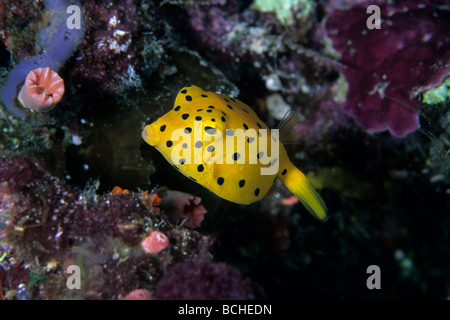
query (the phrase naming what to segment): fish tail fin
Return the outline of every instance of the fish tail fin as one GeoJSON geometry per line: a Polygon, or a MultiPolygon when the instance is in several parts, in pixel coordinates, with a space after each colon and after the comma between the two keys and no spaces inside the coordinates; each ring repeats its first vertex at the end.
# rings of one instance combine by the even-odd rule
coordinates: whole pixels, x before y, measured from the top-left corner
{"type": "Polygon", "coordinates": [[[315,217],[320,220],[325,220],[327,216],[327,208],[325,203],[321,197],[307,179],[303,173],[290,162],[289,161],[289,165],[280,173],[279,177],[286,186],[302,203],[309,212],[315,217]],[[285,173],[283,176],[283,171],[285,173]]]}
{"type": "Polygon", "coordinates": [[[292,110],[286,112],[284,116],[280,122],[277,127],[280,133],[280,140],[284,145],[289,144],[294,144],[298,143],[302,135],[301,131],[295,129],[295,127],[299,122],[299,116],[300,116],[299,112],[292,110]]]}

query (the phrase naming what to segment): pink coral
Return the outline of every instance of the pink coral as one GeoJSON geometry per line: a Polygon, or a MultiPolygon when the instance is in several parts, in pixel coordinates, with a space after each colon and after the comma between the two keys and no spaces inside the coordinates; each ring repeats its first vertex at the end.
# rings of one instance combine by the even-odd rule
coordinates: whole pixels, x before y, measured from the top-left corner
{"type": "Polygon", "coordinates": [[[144,289],[138,289],[136,290],[135,290],[126,295],[122,300],[152,300],[152,296],[150,292],[148,290],[144,289]]]}
{"type": "Polygon", "coordinates": [[[161,251],[167,247],[169,243],[169,239],[168,238],[164,233],[157,231],[152,231],[149,236],[146,237],[141,243],[141,245],[145,251],[145,252],[150,253],[157,253],[161,251]]]}
{"type": "Polygon", "coordinates": [[[162,198],[161,207],[163,209],[170,215],[174,218],[178,220],[185,220],[184,226],[191,228],[196,228],[200,227],[202,221],[204,220],[204,215],[208,212],[201,203],[201,198],[194,196],[190,194],[177,191],[167,191],[167,194],[162,198]]]}
{"type": "Polygon", "coordinates": [[[54,108],[58,102],[62,99],[65,90],[64,85],[64,80],[54,71],[47,67],[48,68],[40,68],[30,71],[27,76],[24,84],[18,95],[18,100],[25,108],[37,111],[48,111],[54,108]]]}

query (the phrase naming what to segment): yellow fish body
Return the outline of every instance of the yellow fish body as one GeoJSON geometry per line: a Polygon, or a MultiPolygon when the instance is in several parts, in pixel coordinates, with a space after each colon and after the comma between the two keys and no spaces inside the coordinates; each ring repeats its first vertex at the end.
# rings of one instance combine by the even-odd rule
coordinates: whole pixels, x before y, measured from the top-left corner
{"type": "Polygon", "coordinates": [[[196,86],[182,88],[177,95],[173,109],[145,128],[142,133],[144,141],[153,146],[179,171],[224,199],[241,204],[250,204],[263,198],[271,188],[277,177],[294,193],[308,210],[316,217],[322,220],[326,218],[327,209],[324,202],[308,181],[303,173],[294,166],[289,159],[283,144],[279,141],[278,130],[270,130],[251,108],[237,99],[204,90],[196,86]]]}

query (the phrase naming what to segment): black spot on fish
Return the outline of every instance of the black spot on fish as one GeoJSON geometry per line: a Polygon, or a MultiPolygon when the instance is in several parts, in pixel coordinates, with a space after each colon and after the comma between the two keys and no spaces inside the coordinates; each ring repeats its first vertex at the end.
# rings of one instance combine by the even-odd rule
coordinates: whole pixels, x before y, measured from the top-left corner
{"type": "Polygon", "coordinates": [[[221,111],[224,116],[227,116],[225,112],[221,111]]]}
{"type": "Polygon", "coordinates": [[[166,127],[166,125],[162,125],[160,128],[160,131],[163,132],[165,131],[166,127]]]}
{"type": "Polygon", "coordinates": [[[209,109],[215,109],[215,107],[213,106],[208,106],[209,109]]]}
{"type": "Polygon", "coordinates": [[[185,89],[181,91],[182,94],[186,94],[187,92],[187,90],[185,89]]]}
{"type": "Polygon", "coordinates": [[[257,125],[261,130],[262,128],[261,124],[257,122],[257,125]]]}
{"type": "Polygon", "coordinates": [[[187,118],[188,120],[189,114],[183,114],[182,117],[182,119],[186,120],[187,118]]]}
{"type": "Polygon", "coordinates": [[[215,147],[213,145],[209,145],[207,148],[207,151],[211,153],[215,150],[215,147]]]}
{"type": "Polygon", "coordinates": [[[186,101],[192,101],[192,97],[189,95],[188,95],[185,97],[186,101]]]}
{"type": "Polygon", "coordinates": [[[180,165],[184,165],[186,162],[187,161],[183,158],[179,159],[179,161],[180,165]]]}
{"type": "Polygon", "coordinates": [[[195,120],[200,121],[202,120],[202,117],[201,116],[197,116],[196,115],[195,120]]]}
{"type": "Polygon", "coordinates": [[[239,159],[240,158],[240,154],[236,152],[236,154],[235,152],[232,156],[232,159],[235,161],[239,159]]]}
{"type": "Polygon", "coordinates": [[[244,108],[242,108],[243,111],[248,114],[249,112],[244,108]]]}
{"type": "Polygon", "coordinates": [[[203,110],[204,109],[198,109],[197,112],[199,112],[203,110]]]}
{"type": "Polygon", "coordinates": [[[254,192],[255,196],[259,196],[260,190],[258,187],[257,190],[256,188],[254,192]]]}
{"type": "Polygon", "coordinates": [[[166,141],[166,146],[169,148],[173,146],[173,142],[171,140],[167,140],[169,141],[166,141]]]}
{"type": "Polygon", "coordinates": [[[250,143],[254,141],[255,139],[253,137],[249,137],[248,139],[247,137],[247,142],[250,143]]]}
{"type": "Polygon", "coordinates": [[[174,109],[174,111],[179,111],[181,107],[182,106],[176,106],[174,109]]]}
{"type": "Polygon", "coordinates": [[[226,98],[223,99],[227,102],[228,102],[230,101],[226,98]]]}
{"type": "Polygon", "coordinates": [[[227,106],[227,107],[232,110],[233,110],[233,106],[232,108],[228,103],[227,106]]]}
{"type": "Polygon", "coordinates": [[[287,172],[287,169],[284,169],[281,174],[284,176],[287,172]]]}
{"type": "Polygon", "coordinates": [[[211,121],[213,122],[217,121],[213,118],[211,118],[211,121]]]}
{"type": "Polygon", "coordinates": [[[195,143],[195,147],[197,148],[201,148],[203,146],[203,142],[202,141],[198,141],[195,143]]]}
{"type": "Polygon", "coordinates": [[[264,153],[265,152],[259,152],[257,155],[257,159],[259,159],[263,157],[264,153]]]}
{"type": "Polygon", "coordinates": [[[224,182],[224,178],[222,177],[220,177],[217,179],[217,183],[220,185],[222,185],[224,182]]]}
{"type": "Polygon", "coordinates": [[[210,110],[205,110],[209,113],[211,113],[213,111],[209,109],[210,110]]]}
{"type": "Polygon", "coordinates": [[[222,122],[226,122],[226,120],[224,116],[221,117],[222,122]]]}
{"type": "Polygon", "coordinates": [[[201,97],[206,98],[209,96],[205,94],[202,94],[201,97]]]}
{"type": "Polygon", "coordinates": [[[203,172],[204,171],[204,167],[201,163],[197,168],[198,173],[199,172],[203,172]]]}
{"type": "Polygon", "coordinates": [[[185,135],[186,134],[190,134],[192,132],[192,128],[188,127],[187,126],[184,130],[185,135]]]}
{"type": "Polygon", "coordinates": [[[244,123],[243,122],[243,126],[245,130],[248,130],[248,126],[244,123]]]}
{"type": "Polygon", "coordinates": [[[245,183],[245,180],[243,179],[239,181],[239,186],[240,188],[244,187],[245,183]]]}
{"type": "Polygon", "coordinates": [[[234,99],[230,97],[231,101],[236,102],[235,99],[234,99]]]}
{"type": "Polygon", "coordinates": [[[206,125],[204,129],[206,133],[211,135],[215,134],[217,130],[214,128],[207,126],[206,125]]]}

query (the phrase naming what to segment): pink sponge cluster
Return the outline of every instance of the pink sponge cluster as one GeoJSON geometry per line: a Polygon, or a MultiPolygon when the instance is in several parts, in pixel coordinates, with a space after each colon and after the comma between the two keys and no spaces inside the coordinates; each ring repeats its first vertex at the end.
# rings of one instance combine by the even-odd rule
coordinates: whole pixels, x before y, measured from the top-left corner
{"type": "Polygon", "coordinates": [[[152,231],[141,243],[141,245],[145,252],[150,253],[157,253],[161,251],[167,247],[169,243],[169,239],[168,238],[164,233],[157,231],[152,231]]]}

